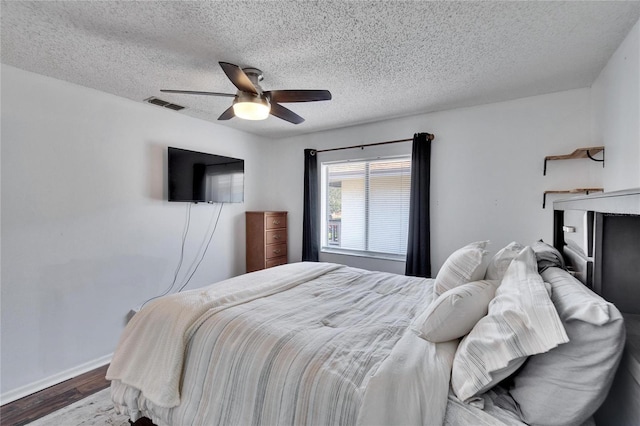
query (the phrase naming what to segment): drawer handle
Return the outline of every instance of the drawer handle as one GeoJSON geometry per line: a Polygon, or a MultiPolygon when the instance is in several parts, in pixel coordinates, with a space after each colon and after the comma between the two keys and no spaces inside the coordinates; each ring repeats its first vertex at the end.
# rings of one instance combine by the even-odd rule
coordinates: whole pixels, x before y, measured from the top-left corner
{"type": "Polygon", "coordinates": [[[273,239],[278,240],[282,237],[278,234],[275,234],[273,237],[273,239]]]}
{"type": "Polygon", "coordinates": [[[281,249],[277,249],[272,252],[275,254],[279,254],[281,253],[281,249]]]}
{"type": "Polygon", "coordinates": [[[567,233],[574,233],[576,232],[576,228],[573,226],[563,226],[563,231],[567,233]]]}
{"type": "Polygon", "coordinates": [[[273,220],[272,224],[273,223],[275,225],[279,225],[280,223],[280,221],[278,220],[273,220]]]}

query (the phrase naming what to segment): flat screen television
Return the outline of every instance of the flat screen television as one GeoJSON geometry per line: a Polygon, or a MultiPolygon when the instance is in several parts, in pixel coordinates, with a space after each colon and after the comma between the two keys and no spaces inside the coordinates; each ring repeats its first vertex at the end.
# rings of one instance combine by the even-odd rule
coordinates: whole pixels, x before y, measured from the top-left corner
{"type": "Polygon", "coordinates": [[[168,201],[179,202],[239,203],[244,201],[244,160],[240,159],[170,147],[168,147],[168,201]]]}

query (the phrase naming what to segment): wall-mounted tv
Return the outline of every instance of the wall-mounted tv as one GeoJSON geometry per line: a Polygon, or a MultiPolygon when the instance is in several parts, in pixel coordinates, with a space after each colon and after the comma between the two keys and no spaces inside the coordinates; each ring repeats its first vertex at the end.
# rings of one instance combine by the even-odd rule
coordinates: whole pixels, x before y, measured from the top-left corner
{"type": "Polygon", "coordinates": [[[168,146],[168,201],[185,202],[229,203],[239,203],[244,201],[244,160],[217,155],[181,149],[168,146]]]}

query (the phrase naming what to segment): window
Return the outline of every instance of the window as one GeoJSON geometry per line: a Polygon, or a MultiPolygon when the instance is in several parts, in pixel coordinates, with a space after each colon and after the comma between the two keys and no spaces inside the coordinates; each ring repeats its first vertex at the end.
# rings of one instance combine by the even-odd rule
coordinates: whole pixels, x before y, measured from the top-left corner
{"type": "Polygon", "coordinates": [[[404,260],[406,255],[409,209],[411,162],[410,156],[362,161],[322,163],[322,245],[322,251],[400,259],[404,260]]]}

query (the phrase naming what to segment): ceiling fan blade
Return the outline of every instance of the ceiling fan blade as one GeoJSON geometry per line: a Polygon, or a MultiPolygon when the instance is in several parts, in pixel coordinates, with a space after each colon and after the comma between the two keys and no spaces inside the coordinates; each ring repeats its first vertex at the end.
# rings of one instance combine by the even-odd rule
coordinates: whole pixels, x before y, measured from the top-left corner
{"type": "Polygon", "coordinates": [[[241,68],[234,64],[229,63],[225,62],[218,62],[227,76],[231,81],[239,90],[250,93],[255,94],[259,94],[256,88],[249,78],[244,72],[241,68]]]}
{"type": "Polygon", "coordinates": [[[292,111],[272,101],[271,105],[270,114],[274,116],[294,124],[299,124],[303,122],[305,118],[303,118],[292,111]]]}
{"type": "Polygon", "coordinates": [[[333,95],[327,90],[275,90],[264,92],[273,102],[287,103],[290,102],[305,102],[318,101],[331,100],[333,95]]]}
{"type": "Polygon", "coordinates": [[[218,120],[228,120],[234,117],[235,117],[233,106],[231,106],[221,114],[218,118],[218,120]]]}
{"type": "Polygon", "coordinates": [[[197,95],[222,96],[227,97],[234,97],[237,95],[233,94],[221,93],[214,92],[194,91],[178,90],[164,89],[160,89],[161,92],[168,93],[188,94],[197,95]]]}

